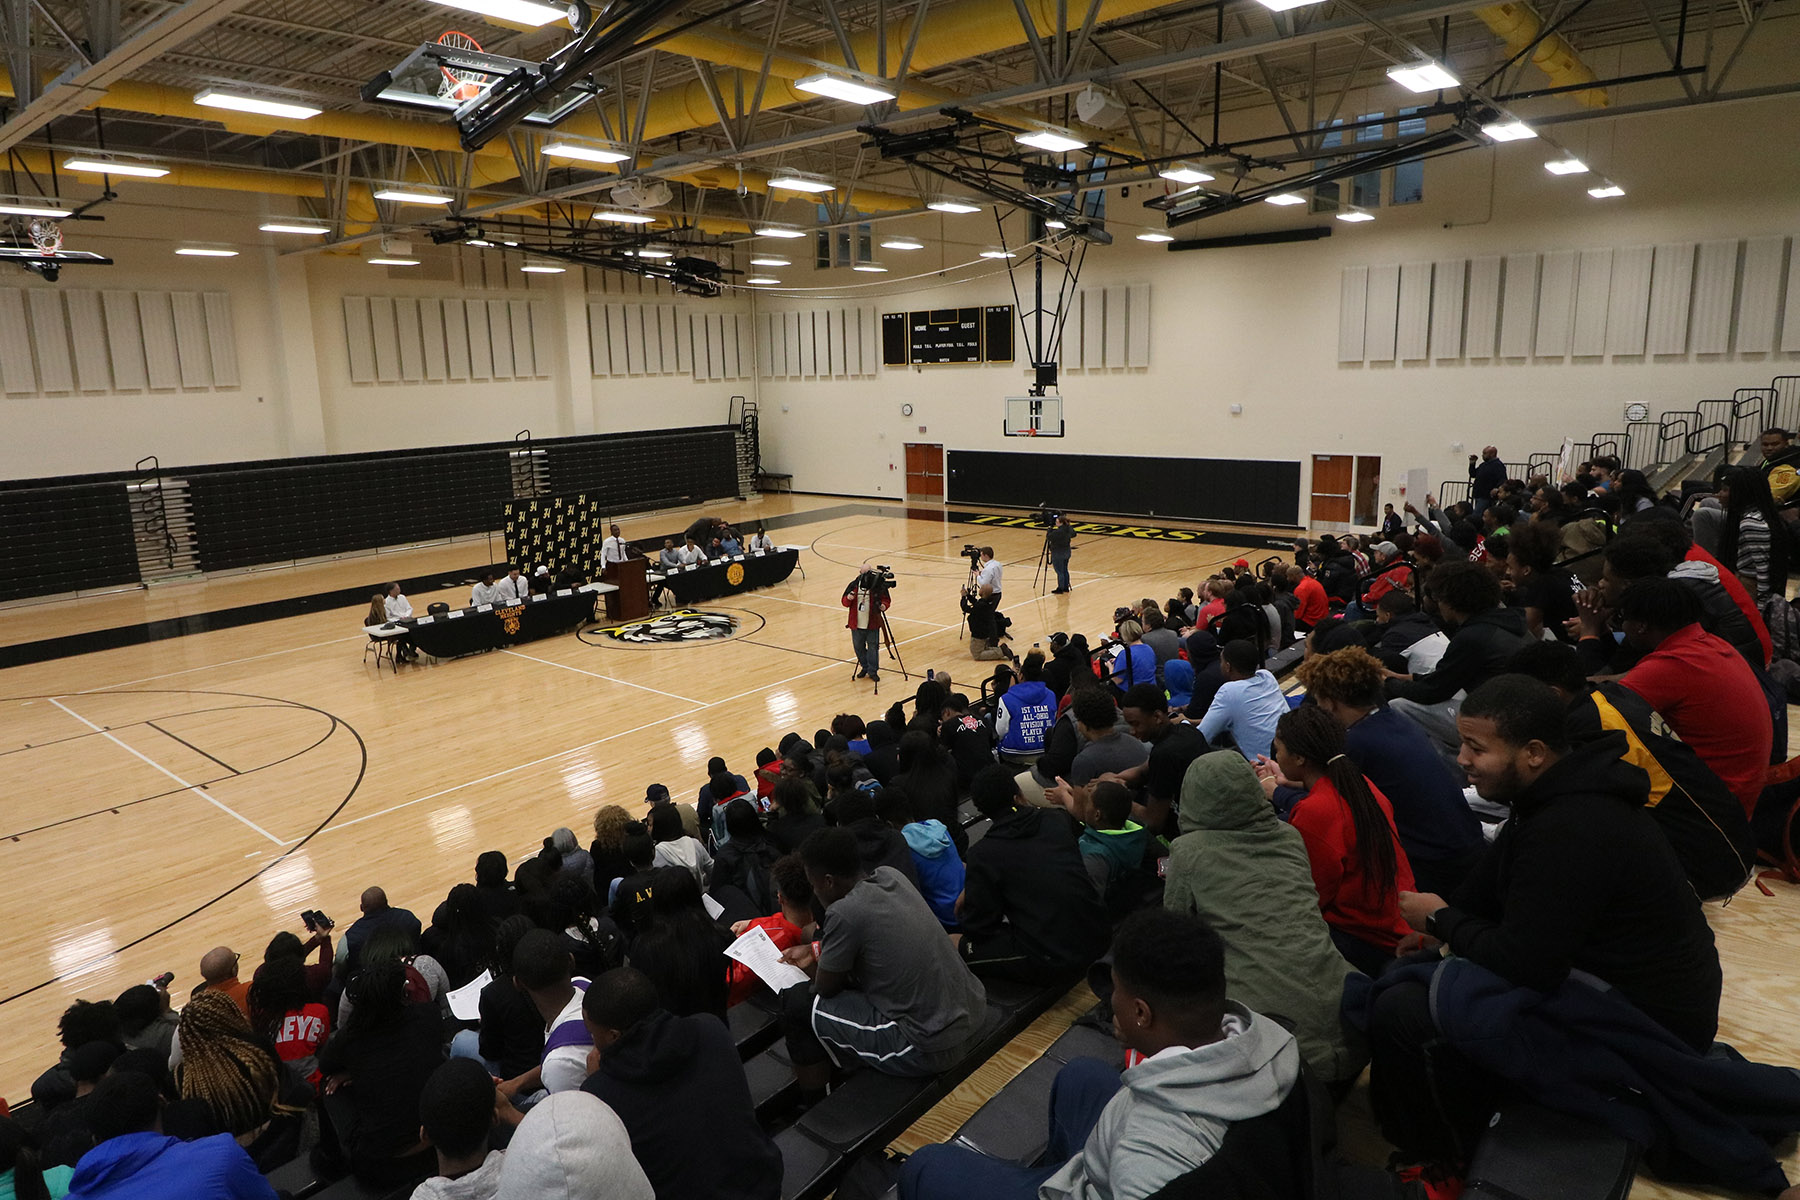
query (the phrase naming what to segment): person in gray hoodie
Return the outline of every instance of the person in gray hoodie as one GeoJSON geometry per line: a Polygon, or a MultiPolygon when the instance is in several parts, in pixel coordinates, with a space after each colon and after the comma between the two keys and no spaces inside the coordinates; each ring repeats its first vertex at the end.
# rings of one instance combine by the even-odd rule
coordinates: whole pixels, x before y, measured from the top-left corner
{"type": "Polygon", "coordinates": [[[654,1191],[631,1151],[628,1135],[619,1117],[606,1103],[584,1091],[554,1093],[527,1112],[503,1156],[496,1200],[655,1200],[654,1191]]]}
{"type": "Polygon", "coordinates": [[[1207,1164],[1220,1152],[1230,1126],[1275,1112],[1299,1079],[1301,1060],[1295,1038],[1275,1022],[1227,999],[1223,942],[1203,921],[1182,913],[1152,909],[1136,912],[1122,924],[1113,944],[1115,1034],[1142,1058],[1122,1074],[1097,1059],[1075,1059],[1060,1070],[1051,1093],[1048,1147],[1039,1165],[1012,1164],[952,1145],[924,1146],[901,1169],[900,1200],[1101,1200],[1147,1196],[1207,1164]]]}

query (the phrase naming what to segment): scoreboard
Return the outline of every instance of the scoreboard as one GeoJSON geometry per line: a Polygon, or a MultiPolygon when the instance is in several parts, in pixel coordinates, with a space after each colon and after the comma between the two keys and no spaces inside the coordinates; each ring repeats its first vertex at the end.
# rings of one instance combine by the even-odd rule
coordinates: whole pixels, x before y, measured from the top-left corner
{"type": "Polygon", "coordinates": [[[894,366],[1013,361],[1012,306],[1001,305],[882,314],[883,365],[894,366]]]}

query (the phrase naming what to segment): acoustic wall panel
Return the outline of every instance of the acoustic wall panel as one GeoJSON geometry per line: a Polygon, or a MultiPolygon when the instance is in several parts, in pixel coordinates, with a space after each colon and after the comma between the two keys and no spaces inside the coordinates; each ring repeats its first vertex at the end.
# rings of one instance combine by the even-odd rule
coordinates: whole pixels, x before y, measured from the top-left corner
{"type": "Polygon", "coordinates": [[[202,299],[198,293],[176,292],[171,294],[171,303],[175,324],[177,349],[183,388],[208,388],[212,382],[210,358],[202,299]]]}
{"type": "Polygon", "coordinates": [[[782,325],[780,335],[784,342],[784,369],[782,373],[786,378],[796,378],[802,376],[800,349],[799,313],[789,311],[781,314],[782,325]]]}
{"type": "Polygon", "coordinates": [[[795,314],[799,329],[800,374],[805,377],[816,377],[818,373],[816,359],[814,314],[810,311],[803,311],[795,314]]]}
{"type": "Polygon", "coordinates": [[[447,376],[447,354],[442,302],[436,298],[423,298],[418,301],[425,380],[435,382],[443,381],[447,376]]]}
{"type": "Polygon", "coordinates": [[[467,320],[470,379],[478,381],[488,381],[494,375],[493,348],[488,304],[479,298],[470,298],[463,303],[467,320]]]}
{"type": "Polygon", "coordinates": [[[1695,243],[1659,244],[1655,249],[1651,283],[1646,344],[1647,354],[1686,354],[1692,291],[1692,278],[1695,243]]]}
{"type": "Polygon", "coordinates": [[[660,375],[664,371],[660,315],[661,305],[656,306],[643,306],[643,324],[645,373],[651,375],[660,375]]]}
{"type": "Polygon", "coordinates": [[[597,377],[609,376],[616,373],[612,367],[607,332],[606,303],[590,299],[587,303],[588,315],[588,332],[592,373],[597,377]]]}
{"type": "Polygon", "coordinates": [[[1150,358],[1150,285],[1138,284],[1128,287],[1128,331],[1126,351],[1126,366],[1148,368],[1150,358]]]}
{"type": "Polygon", "coordinates": [[[1747,240],[1745,247],[1742,283],[1736,311],[1736,350],[1740,353],[1766,353],[1774,348],[1776,337],[1776,324],[1782,275],[1787,263],[1787,237],[1776,236],[1747,240]]]}
{"type": "Polygon", "coordinates": [[[1422,360],[1428,357],[1432,264],[1428,262],[1406,263],[1400,268],[1395,351],[1397,358],[1404,361],[1422,360]]]}
{"type": "Polygon", "coordinates": [[[629,375],[630,365],[627,344],[626,305],[615,302],[605,305],[605,335],[610,347],[611,374],[616,377],[629,375]]]}
{"type": "Polygon", "coordinates": [[[1497,351],[1503,259],[1496,255],[1472,259],[1469,265],[1464,347],[1466,355],[1471,358],[1492,358],[1497,351]]]}
{"type": "Polygon", "coordinates": [[[739,352],[739,379],[751,378],[755,375],[754,336],[750,313],[740,313],[736,315],[737,335],[736,342],[739,352]]]}
{"type": "Polygon", "coordinates": [[[1499,340],[1499,353],[1501,357],[1521,358],[1530,356],[1535,329],[1538,285],[1538,254],[1532,252],[1505,256],[1506,260],[1499,340]]]}
{"type": "Polygon", "coordinates": [[[471,378],[472,360],[465,301],[460,298],[443,299],[443,318],[447,352],[447,376],[452,381],[463,381],[471,378]]]}
{"type": "Polygon", "coordinates": [[[513,354],[513,375],[517,378],[531,378],[537,373],[535,354],[532,342],[530,301],[526,299],[509,299],[507,303],[513,354]]]}
{"type": "Polygon", "coordinates": [[[74,376],[61,297],[53,290],[35,289],[26,292],[31,318],[32,341],[36,352],[39,388],[44,393],[65,393],[74,391],[74,376]]]}
{"type": "Polygon", "coordinates": [[[819,375],[826,377],[840,376],[845,373],[842,358],[842,311],[837,309],[828,309],[815,314],[815,322],[821,322],[820,327],[823,331],[819,346],[818,357],[819,375]]]}
{"type": "MultiPolygon", "coordinates": [[[[1061,364],[1065,369],[1078,370],[1083,368],[1083,325],[1084,321],[1082,295],[1078,292],[1070,294],[1061,335],[1061,364]]],[[[1358,338],[1358,350],[1360,353],[1360,332],[1358,338]]]]}
{"type": "Polygon", "coordinates": [[[1800,351],[1800,261],[1790,264],[1785,300],[1780,349],[1785,352],[1800,351]]]}
{"type": "Polygon", "coordinates": [[[399,345],[401,379],[407,382],[421,382],[424,374],[423,351],[418,302],[415,298],[402,297],[395,300],[396,331],[399,345]]]}
{"type": "Polygon", "coordinates": [[[377,381],[385,383],[399,381],[400,373],[398,341],[394,302],[393,298],[373,297],[369,301],[377,381]]]}
{"type": "Polygon", "coordinates": [[[678,309],[673,305],[658,305],[657,310],[658,338],[661,346],[662,358],[661,371],[667,375],[677,372],[677,336],[676,332],[678,309]]]}
{"type": "Polygon", "coordinates": [[[1099,288],[1084,289],[1082,295],[1083,347],[1082,353],[1085,369],[1099,369],[1107,365],[1106,348],[1106,292],[1099,288]]]}
{"type": "Polygon", "coordinates": [[[554,363],[554,340],[550,306],[546,300],[529,300],[529,323],[531,334],[533,375],[543,378],[551,377],[556,373],[554,363]]]}
{"type": "Polygon", "coordinates": [[[111,383],[106,340],[99,292],[79,288],[65,292],[70,339],[73,351],[77,387],[84,392],[102,392],[110,389],[111,383]]]}
{"type": "Polygon", "coordinates": [[[622,305],[623,312],[627,373],[632,376],[639,376],[645,373],[645,365],[643,305],[634,303],[622,305]]]}
{"type": "Polygon", "coordinates": [[[1340,322],[1338,348],[1338,361],[1362,363],[1365,359],[1365,338],[1369,269],[1366,265],[1343,268],[1340,286],[1340,322]]]}
{"type": "Polygon", "coordinates": [[[880,317],[878,309],[875,305],[863,305],[860,324],[862,374],[866,376],[875,376],[880,368],[879,337],[879,325],[880,317]]]}
{"type": "Polygon", "coordinates": [[[1583,250],[1579,257],[1576,280],[1574,321],[1571,339],[1571,353],[1577,357],[1596,357],[1605,354],[1608,306],[1611,284],[1613,253],[1611,249],[1583,250]]]}
{"type": "Polygon", "coordinates": [[[689,373],[692,365],[692,328],[686,313],[678,311],[676,315],[676,349],[675,370],[679,373],[689,373]]]}
{"type": "Polygon", "coordinates": [[[1607,318],[1606,353],[1616,356],[1638,356],[1644,354],[1654,253],[1653,246],[1622,247],[1614,252],[1607,318]]]}
{"type": "Polygon", "coordinates": [[[758,313],[756,318],[757,358],[757,376],[765,378],[771,377],[772,355],[772,313],[758,313]]]}
{"type": "Polygon", "coordinates": [[[214,386],[236,388],[240,383],[231,301],[228,293],[208,292],[203,297],[212,375],[214,386]]]}
{"type": "Polygon", "coordinates": [[[1725,354],[1730,348],[1732,310],[1737,281],[1738,243],[1736,239],[1709,240],[1700,244],[1696,262],[1690,326],[1690,352],[1697,354],[1725,354]]]}
{"type": "Polygon", "coordinates": [[[489,318],[489,329],[493,360],[493,374],[496,379],[510,379],[516,375],[508,301],[499,299],[492,299],[487,302],[489,318]]]}
{"type": "Polygon", "coordinates": [[[1429,336],[1431,357],[1437,359],[1455,359],[1462,355],[1467,263],[1464,259],[1437,261],[1432,268],[1432,298],[1429,336]]]}
{"type": "MultiPolygon", "coordinates": [[[[106,323],[107,344],[114,387],[123,390],[140,390],[147,387],[146,364],[138,305],[135,294],[129,291],[102,291],[102,302],[106,323]]],[[[0,337],[4,336],[5,321],[0,318],[0,337]]]]}
{"type": "Polygon", "coordinates": [[[138,292],[138,300],[144,339],[149,386],[152,390],[175,389],[180,385],[175,326],[169,292],[138,292]]]}
{"type": "Polygon", "coordinates": [[[1574,250],[1559,250],[1543,254],[1533,352],[1538,358],[1564,358],[1568,353],[1572,329],[1578,256],[1574,250]]]}
{"type": "Polygon", "coordinates": [[[1365,325],[1364,356],[1369,361],[1393,361],[1395,357],[1398,311],[1399,266],[1395,265],[1372,266],[1369,270],[1365,325]]]}
{"type": "Polygon", "coordinates": [[[348,360],[349,378],[352,383],[374,383],[376,378],[374,342],[370,313],[370,300],[365,297],[346,296],[343,301],[348,360]]]}
{"type": "Polygon", "coordinates": [[[24,290],[16,288],[0,288],[0,387],[6,394],[29,394],[37,391],[28,326],[25,315],[24,290]]]}
{"type": "Polygon", "coordinates": [[[722,380],[730,377],[734,368],[735,348],[735,322],[727,323],[723,313],[708,313],[709,369],[709,380],[722,380]]]}
{"type": "Polygon", "coordinates": [[[1127,365],[1126,350],[1128,292],[1124,286],[1106,287],[1105,365],[1109,368],[1121,368],[1127,365]]]}

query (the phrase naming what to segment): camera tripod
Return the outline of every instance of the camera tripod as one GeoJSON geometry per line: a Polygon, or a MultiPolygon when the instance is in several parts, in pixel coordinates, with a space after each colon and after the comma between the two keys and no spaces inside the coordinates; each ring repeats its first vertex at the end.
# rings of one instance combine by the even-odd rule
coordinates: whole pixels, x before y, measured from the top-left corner
{"type": "MultiPolygon", "coordinates": [[[[884,610],[876,607],[875,614],[880,635],[881,647],[894,662],[903,678],[910,678],[903,661],[884,610]]],[[[852,682],[864,676],[860,659],[853,669],[852,682]]],[[[879,679],[873,678],[874,695],[879,696],[879,679]]]]}
{"type": "Polygon", "coordinates": [[[977,583],[980,561],[978,557],[965,555],[969,563],[968,576],[962,589],[962,601],[959,606],[963,614],[960,622],[958,640],[963,640],[967,633],[968,617],[972,606],[977,600],[977,583]]]}
{"type": "Polygon", "coordinates": [[[1033,589],[1041,594],[1044,590],[1044,584],[1049,581],[1052,573],[1050,535],[1055,526],[1054,520],[1045,531],[1034,575],[1033,589]]]}

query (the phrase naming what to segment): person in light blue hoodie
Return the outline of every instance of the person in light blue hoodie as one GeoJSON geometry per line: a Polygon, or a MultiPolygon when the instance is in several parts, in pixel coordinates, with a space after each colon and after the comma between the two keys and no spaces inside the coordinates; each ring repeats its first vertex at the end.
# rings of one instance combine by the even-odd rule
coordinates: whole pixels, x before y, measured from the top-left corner
{"type": "Polygon", "coordinates": [[[945,826],[936,819],[918,820],[905,793],[900,789],[889,787],[881,790],[877,797],[878,813],[884,822],[900,830],[914,861],[919,890],[934,914],[947,930],[957,929],[959,923],[955,907],[964,885],[965,869],[945,826]]]}

